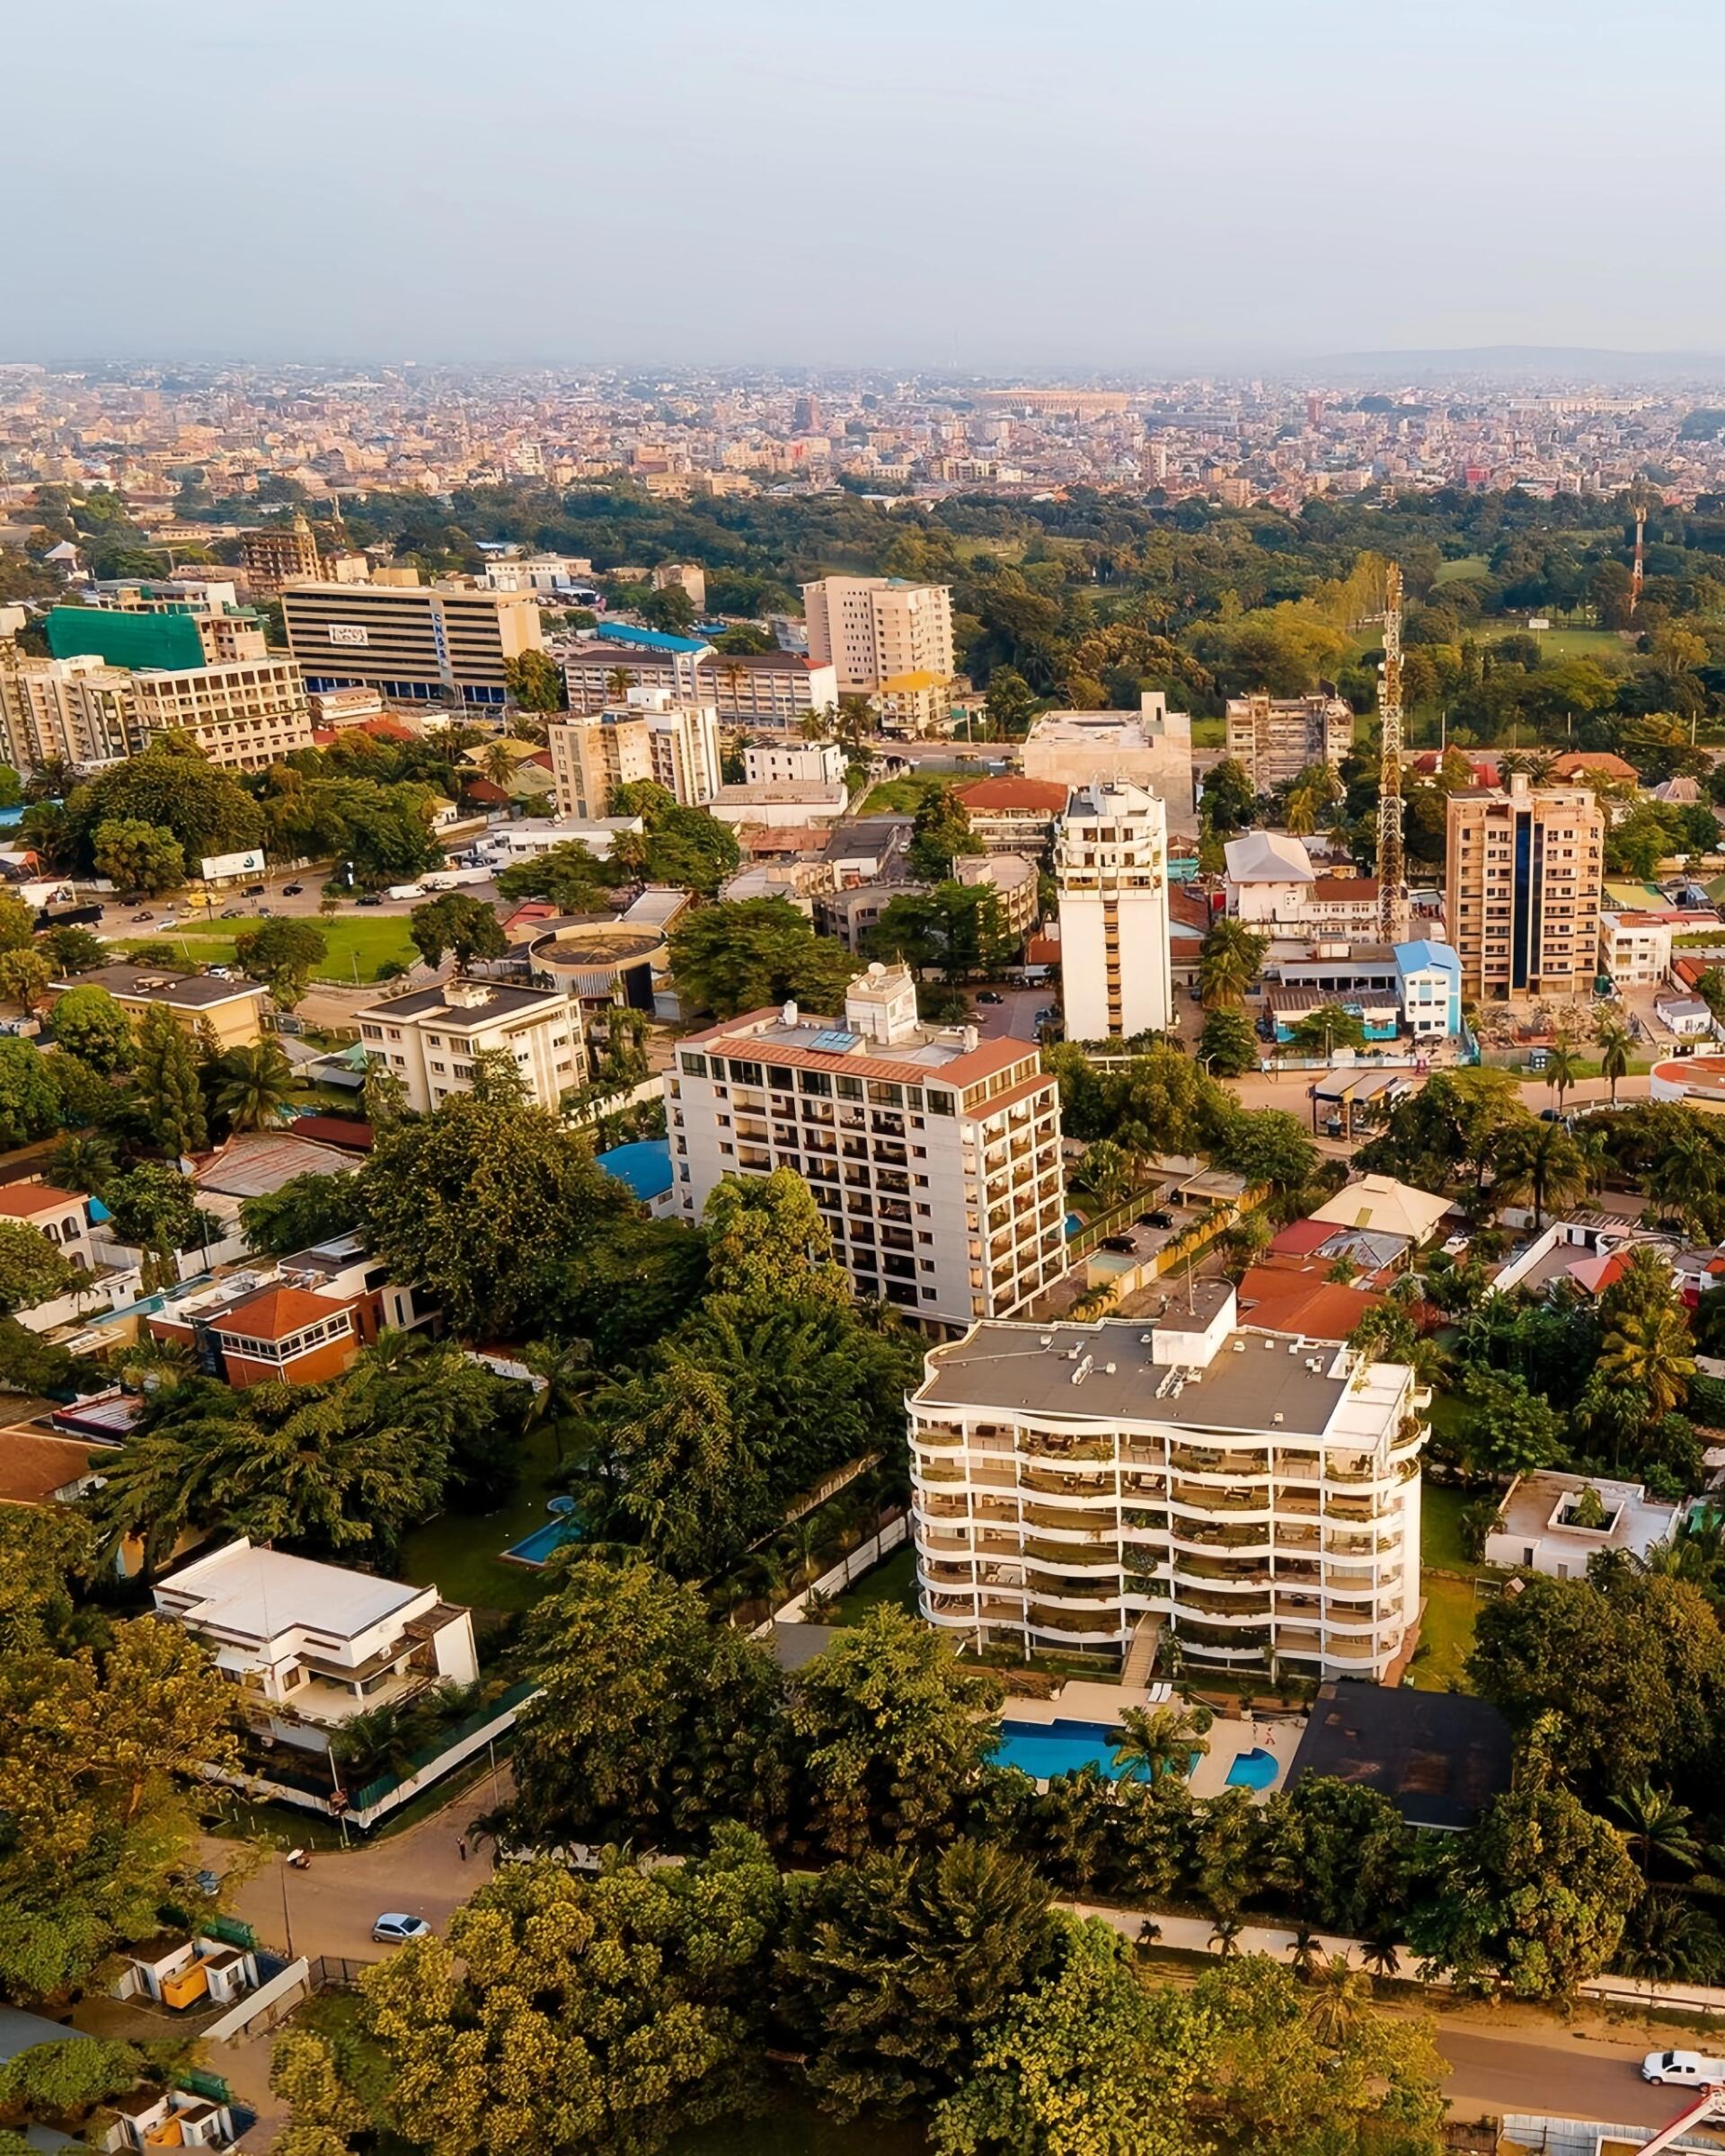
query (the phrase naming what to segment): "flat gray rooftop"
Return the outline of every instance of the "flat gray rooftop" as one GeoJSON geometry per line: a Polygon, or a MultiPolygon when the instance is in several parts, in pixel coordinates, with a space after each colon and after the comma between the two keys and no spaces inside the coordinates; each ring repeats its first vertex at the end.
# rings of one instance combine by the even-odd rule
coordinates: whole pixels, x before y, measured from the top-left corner
{"type": "MultiPolygon", "coordinates": [[[[914,1396],[920,1405],[961,1407],[1115,1424],[1124,1421],[1158,1421],[1186,1427],[1263,1432],[1278,1426],[1287,1433],[1318,1436],[1327,1427],[1347,1385],[1306,1367],[1316,1357],[1327,1372],[1337,1353],[1332,1343],[1296,1343],[1296,1336],[1239,1331],[1230,1334],[1196,1383],[1190,1375],[1180,1396],[1155,1397],[1169,1366],[1153,1361],[1143,1321],[1106,1321],[1101,1326],[985,1322],[965,1339],[932,1352],[932,1374],[914,1396]],[[1081,1383],[1072,1381],[1085,1355],[1093,1360],[1081,1383]]],[[[1168,1321],[1178,1328],[1178,1311],[1168,1321]]]]}

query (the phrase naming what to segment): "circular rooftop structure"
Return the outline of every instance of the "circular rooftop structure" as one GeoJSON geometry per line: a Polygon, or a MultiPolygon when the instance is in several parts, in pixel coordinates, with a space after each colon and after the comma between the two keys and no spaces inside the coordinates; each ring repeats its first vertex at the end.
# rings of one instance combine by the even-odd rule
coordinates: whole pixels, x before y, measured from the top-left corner
{"type": "Polygon", "coordinates": [[[1725,1056],[1699,1055],[1668,1058],[1653,1064],[1650,1072],[1649,1096],[1651,1101],[1677,1103],[1717,1112],[1725,1110],[1725,1056]]]}
{"type": "Polygon", "coordinates": [[[582,999],[614,1001],[619,997],[639,1008],[651,1009],[651,978],[653,972],[669,970],[666,935],[656,928],[625,925],[607,919],[562,924],[535,940],[528,948],[535,970],[582,999]]]}

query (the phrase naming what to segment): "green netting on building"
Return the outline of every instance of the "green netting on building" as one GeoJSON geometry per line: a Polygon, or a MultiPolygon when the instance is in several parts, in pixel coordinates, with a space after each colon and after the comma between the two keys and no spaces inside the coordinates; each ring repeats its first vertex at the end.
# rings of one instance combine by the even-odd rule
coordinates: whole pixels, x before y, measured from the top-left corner
{"type": "Polygon", "coordinates": [[[115,667],[177,668],[204,666],[205,658],[197,623],[189,613],[153,613],[58,606],[48,611],[46,624],[49,650],[56,658],[93,653],[115,667]]]}

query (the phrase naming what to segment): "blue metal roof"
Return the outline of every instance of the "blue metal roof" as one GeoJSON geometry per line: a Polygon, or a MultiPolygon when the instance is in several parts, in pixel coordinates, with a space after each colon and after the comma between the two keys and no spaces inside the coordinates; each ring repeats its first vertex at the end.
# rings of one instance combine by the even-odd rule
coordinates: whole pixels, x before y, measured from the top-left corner
{"type": "Polygon", "coordinates": [[[704,641],[632,625],[609,622],[597,624],[592,633],[595,638],[636,648],[694,656],[710,648],[704,641]]]}
{"type": "Polygon", "coordinates": [[[1429,967],[1454,973],[1459,973],[1459,958],[1452,946],[1423,939],[1417,939],[1394,946],[1394,956],[1399,969],[1404,972],[1429,967]]]}
{"type": "Polygon", "coordinates": [[[638,1141],[618,1146],[597,1156],[597,1165],[629,1187],[636,1197],[645,1202],[670,1188],[673,1179],[668,1139],[638,1141]]]}

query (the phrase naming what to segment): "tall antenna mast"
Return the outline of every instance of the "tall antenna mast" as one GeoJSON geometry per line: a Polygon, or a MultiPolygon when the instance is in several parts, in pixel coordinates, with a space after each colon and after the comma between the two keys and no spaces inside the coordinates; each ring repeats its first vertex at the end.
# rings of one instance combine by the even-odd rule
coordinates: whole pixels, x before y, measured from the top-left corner
{"type": "Polygon", "coordinates": [[[1633,551],[1629,611],[1630,620],[1633,620],[1641,599],[1644,579],[1644,535],[1648,512],[1645,504],[1635,508],[1635,535],[1633,551]]]}
{"type": "Polygon", "coordinates": [[[1383,658],[1378,694],[1381,740],[1376,859],[1379,931],[1384,940],[1393,942],[1406,935],[1407,910],[1403,840],[1402,655],[1402,574],[1398,562],[1387,567],[1383,658]]]}

